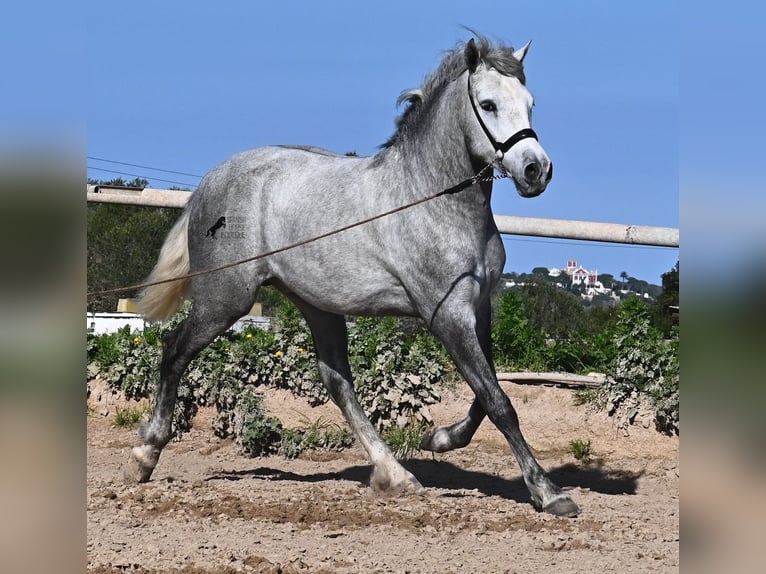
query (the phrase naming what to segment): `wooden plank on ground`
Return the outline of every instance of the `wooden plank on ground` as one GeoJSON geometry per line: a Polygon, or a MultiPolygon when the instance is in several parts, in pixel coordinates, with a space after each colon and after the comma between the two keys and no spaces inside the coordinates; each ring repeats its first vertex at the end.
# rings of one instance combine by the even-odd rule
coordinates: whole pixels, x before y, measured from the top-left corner
{"type": "Polygon", "coordinates": [[[602,386],[606,380],[606,375],[598,373],[584,375],[580,375],[569,373],[545,372],[522,372],[504,373],[497,373],[497,377],[499,381],[507,381],[524,384],[554,384],[575,387],[583,387],[596,388],[602,386]]]}

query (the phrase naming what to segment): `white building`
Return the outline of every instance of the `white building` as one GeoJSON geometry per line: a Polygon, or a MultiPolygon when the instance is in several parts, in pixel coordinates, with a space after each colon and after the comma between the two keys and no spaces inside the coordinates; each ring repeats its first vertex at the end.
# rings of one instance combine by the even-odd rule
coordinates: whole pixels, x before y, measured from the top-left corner
{"type": "Polygon", "coordinates": [[[561,270],[550,270],[548,275],[557,277],[562,275],[569,280],[569,287],[574,286],[584,286],[583,297],[590,299],[595,295],[613,295],[612,289],[605,287],[598,279],[598,275],[597,271],[591,271],[578,264],[576,260],[568,260],[565,268],[561,270]],[[555,275],[553,271],[557,272],[555,275]]]}

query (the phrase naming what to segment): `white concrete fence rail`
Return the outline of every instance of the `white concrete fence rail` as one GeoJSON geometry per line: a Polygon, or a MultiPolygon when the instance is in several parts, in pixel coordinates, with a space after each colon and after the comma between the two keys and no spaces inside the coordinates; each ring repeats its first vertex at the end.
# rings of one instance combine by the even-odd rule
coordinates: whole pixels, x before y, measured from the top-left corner
{"type": "MultiPolygon", "coordinates": [[[[501,234],[567,239],[676,248],[679,248],[679,229],[675,228],[593,222],[587,221],[553,219],[499,215],[494,215],[496,223],[501,234]]],[[[149,188],[137,189],[87,185],[87,201],[157,207],[183,208],[192,192],[149,188]]]]}

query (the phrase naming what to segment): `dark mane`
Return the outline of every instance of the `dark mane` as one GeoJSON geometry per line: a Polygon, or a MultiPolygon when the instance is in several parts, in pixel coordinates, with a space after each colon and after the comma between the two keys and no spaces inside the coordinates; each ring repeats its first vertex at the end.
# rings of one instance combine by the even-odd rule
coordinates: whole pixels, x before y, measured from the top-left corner
{"type": "MultiPolygon", "coordinates": [[[[425,79],[421,88],[403,91],[397,100],[397,105],[406,104],[404,112],[395,119],[396,130],[388,140],[379,147],[384,149],[391,147],[405,134],[415,131],[423,112],[438,96],[446,84],[458,78],[467,68],[464,54],[465,42],[460,42],[456,47],[448,51],[437,69],[425,79]]],[[[473,31],[481,62],[489,68],[493,68],[504,75],[517,77],[521,83],[525,85],[525,77],[522,63],[514,57],[512,47],[499,44],[494,45],[485,37],[473,31]]]]}

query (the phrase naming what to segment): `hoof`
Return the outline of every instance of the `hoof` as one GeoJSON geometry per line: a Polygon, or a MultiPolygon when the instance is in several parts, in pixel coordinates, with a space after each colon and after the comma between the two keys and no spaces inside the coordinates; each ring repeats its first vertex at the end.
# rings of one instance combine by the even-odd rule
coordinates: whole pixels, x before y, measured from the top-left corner
{"type": "Polygon", "coordinates": [[[543,511],[557,516],[575,518],[579,513],[579,508],[568,495],[563,495],[556,498],[543,507],[543,511]]]}
{"type": "Polygon", "coordinates": [[[439,427],[423,433],[419,448],[422,450],[438,453],[446,452],[452,449],[449,433],[446,431],[446,427],[439,427]]]}
{"type": "Polygon", "coordinates": [[[404,471],[404,474],[395,480],[387,473],[374,470],[370,480],[370,485],[375,492],[391,496],[413,494],[422,495],[426,493],[426,489],[421,484],[411,473],[404,471]]]}
{"type": "Polygon", "coordinates": [[[145,445],[133,448],[127,461],[123,468],[123,476],[125,481],[131,484],[142,483],[147,482],[150,478],[158,460],[160,450],[155,447],[145,445]]]}

